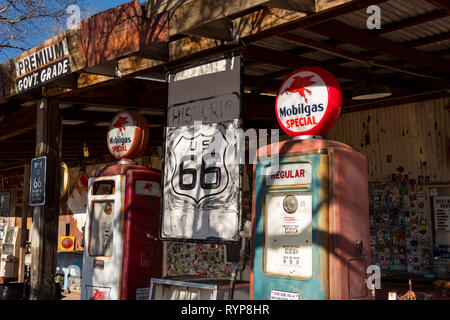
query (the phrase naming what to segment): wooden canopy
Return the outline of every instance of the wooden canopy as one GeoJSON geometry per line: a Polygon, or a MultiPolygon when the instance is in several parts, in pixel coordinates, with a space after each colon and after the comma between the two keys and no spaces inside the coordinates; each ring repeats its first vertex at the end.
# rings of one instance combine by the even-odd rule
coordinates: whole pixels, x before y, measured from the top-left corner
{"type": "Polygon", "coordinates": [[[274,96],[285,77],[297,68],[306,65],[317,65],[326,68],[337,77],[343,90],[344,100],[343,112],[350,112],[448,96],[450,71],[450,0],[235,0],[196,0],[182,1],[155,0],[140,4],[136,1],[100,13],[82,22],[79,30],[69,30],[0,65],[0,160],[2,166],[31,159],[35,154],[36,103],[43,98],[57,100],[63,121],[62,138],[62,160],[83,159],[82,146],[87,143],[92,157],[107,160],[109,156],[106,141],[107,125],[115,113],[122,109],[135,109],[145,115],[150,125],[150,147],[162,145],[164,120],[167,97],[166,75],[169,71],[213,56],[231,52],[241,53],[244,59],[244,94],[243,98],[244,126],[254,128],[278,128],[274,112],[274,96]],[[68,45],[71,72],[46,84],[18,93],[16,63],[35,53],[64,38],[68,45]],[[359,102],[351,99],[352,92],[361,80],[366,78],[369,69],[376,83],[388,86],[393,94],[389,98],[359,102]],[[367,27],[367,8],[375,4],[380,8],[381,28],[372,30],[367,27]]]}

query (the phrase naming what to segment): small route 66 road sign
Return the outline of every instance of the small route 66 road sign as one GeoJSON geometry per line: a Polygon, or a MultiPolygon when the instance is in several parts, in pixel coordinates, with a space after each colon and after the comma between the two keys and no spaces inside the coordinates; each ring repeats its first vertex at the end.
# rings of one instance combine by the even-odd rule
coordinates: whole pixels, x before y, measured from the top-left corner
{"type": "Polygon", "coordinates": [[[41,157],[32,159],[31,165],[30,184],[30,190],[29,205],[34,206],[45,205],[45,195],[46,173],[46,167],[47,161],[46,157],[41,157]]]}

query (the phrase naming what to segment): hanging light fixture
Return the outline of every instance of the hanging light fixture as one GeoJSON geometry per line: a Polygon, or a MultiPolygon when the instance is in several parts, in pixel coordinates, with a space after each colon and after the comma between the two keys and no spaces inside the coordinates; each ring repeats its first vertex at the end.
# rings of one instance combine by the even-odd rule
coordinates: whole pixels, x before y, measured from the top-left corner
{"type": "Polygon", "coordinates": [[[364,80],[360,81],[356,86],[352,95],[352,100],[364,100],[377,99],[387,97],[393,94],[387,86],[376,84],[374,80],[369,66],[368,70],[367,75],[364,80]]]}
{"type": "Polygon", "coordinates": [[[86,142],[84,142],[83,147],[83,153],[85,158],[89,157],[89,150],[86,142]]]}

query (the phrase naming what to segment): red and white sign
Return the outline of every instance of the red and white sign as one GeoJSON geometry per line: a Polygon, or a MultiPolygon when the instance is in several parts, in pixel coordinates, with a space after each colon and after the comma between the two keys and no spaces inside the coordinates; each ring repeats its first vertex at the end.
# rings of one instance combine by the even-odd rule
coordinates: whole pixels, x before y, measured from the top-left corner
{"type": "Polygon", "coordinates": [[[283,83],[279,90],[275,105],[277,120],[284,131],[291,136],[312,135],[323,136],[334,125],[338,118],[342,108],[342,95],[340,85],[334,76],[323,68],[317,67],[302,67],[290,75],[283,83]]]}
{"type": "Polygon", "coordinates": [[[86,213],[88,185],[88,178],[83,172],[80,176],[79,180],[68,200],[68,206],[72,213],[77,214],[86,213]]]}
{"type": "Polygon", "coordinates": [[[130,111],[121,111],[115,115],[110,125],[108,133],[108,147],[112,155],[118,159],[128,158],[129,159],[135,159],[144,152],[148,142],[149,131],[147,122],[144,116],[135,111],[130,111]]]}

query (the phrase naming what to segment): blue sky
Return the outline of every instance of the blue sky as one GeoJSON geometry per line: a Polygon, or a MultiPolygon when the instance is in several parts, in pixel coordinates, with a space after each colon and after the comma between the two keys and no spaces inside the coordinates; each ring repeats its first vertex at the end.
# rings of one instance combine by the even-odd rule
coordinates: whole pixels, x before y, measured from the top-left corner
{"type": "MultiPolygon", "coordinates": [[[[82,18],[86,11],[90,15],[104,11],[108,9],[116,7],[120,5],[132,1],[130,0],[77,0],[78,4],[80,7],[82,18]]],[[[38,45],[43,42],[48,38],[51,31],[49,26],[42,26],[41,32],[36,32],[36,36],[28,41],[28,48],[38,45]]],[[[22,52],[18,50],[4,50],[0,56],[0,63],[1,63],[20,54],[22,52]]],[[[144,0],[139,0],[140,4],[146,1],[144,0]]]]}
{"type": "MultiPolygon", "coordinates": [[[[85,2],[93,7],[97,7],[99,10],[100,8],[99,12],[115,7],[116,7],[119,5],[129,2],[128,0],[85,0],[85,2]]],[[[144,1],[140,1],[141,3],[144,1]]]]}

